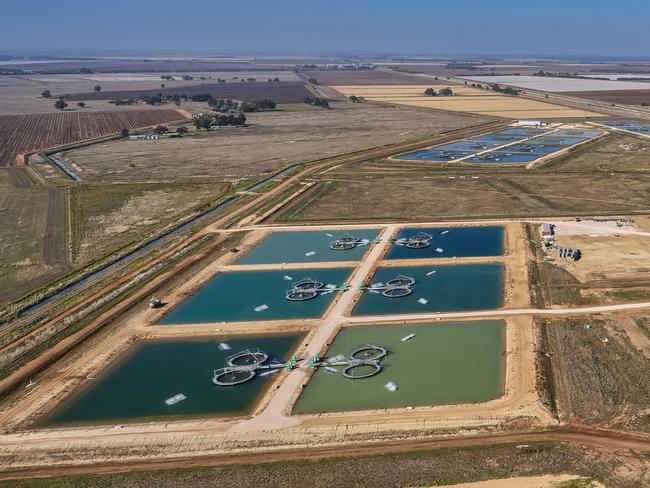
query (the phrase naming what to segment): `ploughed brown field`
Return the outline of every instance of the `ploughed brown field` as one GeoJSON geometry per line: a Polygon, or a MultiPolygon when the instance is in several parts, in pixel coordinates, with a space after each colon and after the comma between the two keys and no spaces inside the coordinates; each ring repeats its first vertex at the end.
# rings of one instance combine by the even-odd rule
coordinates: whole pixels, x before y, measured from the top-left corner
{"type": "Polygon", "coordinates": [[[265,98],[269,98],[277,103],[292,103],[301,102],[308,96],[313,96],[305,87],[303,82],[268,82],[266,76],[259,81],[253,82],[227,83],[207,83],[177,88],[172,88],[141,90],[106,91],[70,94],[68,99],[73,101],[82,100],[112,100],[136,98],[161,94],[166,96],[179,95],[185,95],[189,96],[201,94],[209,94],[218,99],[231,99],[253,101],[265,98]]]}
{"type": "Polygon", "coordinates": [[[170,109],[154,110],[77,113],[66,112],[38,114],[0,115],[0,166],[7,166],[14,162],[17,155],[21,153],[72,143],[119,132],[123,129],[132,129],[165,123],[186,118],[179,111],[170,109]]]}
{"type": "Polygon", "coordinates": [[[615,90],[593,91],[562,92],[562,95],[573,96],[580,98],[618,104],[639,105],[646,104],[650,107],[650,83],[649,81],[647,90],[615,90]]]}

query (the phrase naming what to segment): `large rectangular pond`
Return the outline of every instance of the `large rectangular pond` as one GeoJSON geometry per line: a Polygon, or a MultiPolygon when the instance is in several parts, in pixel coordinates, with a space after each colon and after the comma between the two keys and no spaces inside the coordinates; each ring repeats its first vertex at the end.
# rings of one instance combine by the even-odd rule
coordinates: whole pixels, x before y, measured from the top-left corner
{"type": "Polygon", "coordinates": [[[474,227],[443,227],[421,228],[404,228],[398,234],[397,239],[408,239],[422,232],[433,236],[431,245],[427,248],[415,249],[410,248],[405,245],[394,244],[386,255],[386,259],[406,259],[466,257],[502,256],[504,251],[504,228],[500,226],[476,226],[474,227]]]}
{"type": "Polygon", "coordinates": [[[276,335],[145,341],[137,344],[94,379],[89,379],[86,386],[66,400],[50,414],[38,423],[42,426],[54,426],[74,424],[98,424],[156,419],[178,419],[183,417],[244,415],[253,410],[275,376],[287,374],[283,371],[264,377],[257,376],[245,383],[232,387],[218,387],[212,383],[212,371],[223,367],[226,357],[248,348],[259,348],[269,354],[270,359],[287,360],[300,344],[304,335],[299,333],[276,335]],[[180,393],[187,398],[173,405],[166,405],[165,400],[180,393]],[[220,343],[226,343],[231,349],[226,351],[219,347],[220,343]]]}
{"type": "Polygon", "coordinates": [[[259,244],[238,260],[238,264],[264,264],[285,263],[350,261],[359,260],[368,249],[371,242],[377,238],[379,230],[351,230],[339,231],[310,231],[274,232],[267,237],[259,244]],[[331,249],[332,242],[346,235],[360,240],[352,249],[336,250],[331,249]]]}
{"type": "Polygon", "coordinates": [[[348,354],[359,344],[369,343],[384,346],[389,351],[382,363],[384,369],[373,377],[354,380],[345,378],[338,372],[328,372],[323,369],[316,371],[301,395],[294,409],[295,413],[313,413],[337,411],[375,409],[397,407],[484,402],[502,396],[505,373],[505,326],[501,320],[456,322],[410,325],[368,326],[345,328],[336,337],[327,355],[348,354]],[[390,391],[383,386],[392,381],[398,387],[396,391],[390,391]],[[405,342],[400,339],[415,333],[413,338],[405,342]]]}
{"type": "Polygon", "coordinates": [[[353,310],[353,315],[374,315],[420,313],[495,309],[503,306],[503,289],[504,267],[502,263],[489,263],[485,264],[471,264],[436,266],[380,267],[368,284],[386,283],[400,274],[415,279],[411,294],[398,298],[389,298],[374,290],[366,290],[353,310]]]}
{"type": "Polygon", "coordinates": [[[316,318],[322,316],[337,293],[320,294],[314,299],[303,301],[288,301],[285,297],[285,291],[292,288],[294,282],[306,278],[318,280],[327,285],[339,286],[345,282],[352,272],[351,268],[320,268],[314,269],[251,271],[236,271],[219,273],[206,284],[160,319],[157,324],[164,325],[205,323],[240,321],[316,318]]]}

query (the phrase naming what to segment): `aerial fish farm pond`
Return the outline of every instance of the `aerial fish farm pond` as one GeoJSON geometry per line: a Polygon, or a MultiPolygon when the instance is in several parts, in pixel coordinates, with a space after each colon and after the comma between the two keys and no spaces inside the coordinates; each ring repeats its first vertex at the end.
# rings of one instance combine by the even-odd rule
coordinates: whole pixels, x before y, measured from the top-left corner
{"type": "Polygon", "coordinates": [[[385,259],[410,259],[464,257],[484,257],[501,256],[504,252],[504,228],[500,226],[475,226],[468,227],[405,228],[400,231],[393,245],[387,254],[385,259]],[[414,248],[406,246],[405,241],[418,235],[426,237],[430,236],[430,246],[422,248],[414,248]]]}
{"type": "Polygon", "coordinates": [[[500,263],[486,263],[433,266],[415,266],[379,267],[365,288],[362,295],[353,311],[353,315],[375,315],[478,310],[496,309],[503,305],[504,264],[500,263]],[[393,286],[393,281],[398,282],[403,281],[408,283],[393,286]],[[398,295],[390,291],[399,291],[398,295]]]}
{"type": "Polygon", "coordinates": [[[363,326],[341,329],[327,352],[327,357],[346,354],[363,344],[374,344],[383,346],[388,353],[381,363],[382,369],[375,375],[361,379],[350,379],[343,376],[338,367],[318,368],[303,391],[294,408],[294,413],[310,413],[391,408],[401,407],[484,402],[501,396],[504,388],[505,374],[505,324],[499,320],[483,321],[445,322],[411,325],[363,326]]]}
{"type": "Polygon", "coordinates": [[[139,343],[115,361],[96,378],[88,379],[86,385],[37,423],[42,427],[69,425],[125,422],[207,416],[212,417],[245,415],[251,412],[267,390],[273,378],[286,373],[280,368],[273,374],[258,374],[249,381],[235,386],[218,386],[212,383],[213,371],[224,366],[226,358],[242,350],[257,348],[268,353],[270,361],[284,362],[289,359],[304,337],[302,333],[192,339],[152,340],[139,343]]]}
{"type": "Polygon", "coordinates": [[[330,262],[359,260],[378,236],[378,230],[355,230],[333,231],[308,231],[274,232],[269,235],[259,244],[238,260],[238,264],[267,264],[313,262],[330,262]],[[338,240],[349,238],[352,244],[347,248],[337,247],[334,243],[338,240]]]}
{"type": "Polygon", "coordinates": [[[316,318],[322,316],[338,291],[346,286],[345,283],[352,272],[352,268],[320,268],[314,269],[273,270],[257,271],[228,271],[217,274],[191,296],[175,307],[158,321],[158,325],[192,324],[224,322],[316,318]],[[316,297],[301,301],[287,301],[286,294],[295,284],[307,278],[321,283],[316,297]]]}

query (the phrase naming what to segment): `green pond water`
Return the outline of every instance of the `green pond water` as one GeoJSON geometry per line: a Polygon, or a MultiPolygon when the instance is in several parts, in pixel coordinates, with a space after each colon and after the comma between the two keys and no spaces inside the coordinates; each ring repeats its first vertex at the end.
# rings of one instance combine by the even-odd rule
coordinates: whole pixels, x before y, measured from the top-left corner
{"type": "Polygon", "coordinates": [[[293,282],[306,278],[310,278],[338,286],[345,282],[352,272],[352,268],[320,269],[221,272],[206,284],[160,319],[157,323],[163,325],[220,322],[229,321],[251,321],[285,319],[317,318],[323,314],[337,293],[320,295],[313,299],[299,302],[286,300],[285,291],[291,288],[293,282]],[[267,306],[263,311],[257,308],[267,306]]]}
{"type": "Polygon", "coordinates": [[[263,377],[256,376],[248,382],[240,385],[228,387],[217,386],[212,383],[212,371],[223,367],[226,357],[247,348],[259,348],[269,354],[269,359],[288,360],[303,338],[304,334],[283,334],[279,335],[148,341],[137,344],[94,379],[88,380],[87,385],[38,423],[42,426],[49,426],[73,424],[106,423],[165,418],[171,419],[196,416],[223,416],[242,415],[251,411],[267,389],[273,378],[286,373],[283,369],[274,375],[263,377]],[[171,406],[165,405],[164,400],[180,393],[188,398],[171,406]],[[231,350],[220,350],[219,343],[227,343],[231,350]]]}
{"type": "Polygon", "coordinates": [[[399,298],[387,298],[380,294],[366,290],[353,310],[353,315],[376,315],[383,314],[480,310],[499,308],[503,303],[503,284],[504,266],[500,263],[489,263],[485,264],[473,264],[434,266],[380,267],[370,281],[370,285],[379,282],[384,283],[400,274],[416,279],[411,295],[399,298]]]}
{"type": "Polygon", "coordinates": [[[382,345],[388,349],[389,353],[382,363],[384,369],[376,375],[369,378],[355,380],[347,379],[337,372],[316,371],[301,395],[294,409],[294,413],[307,413],[399,407],[482,402],[499,397],[502,393],[505,374],[505,326],[501,320],[485,321],[455,322],[409,325],[371,326],[345,328],[337,335],[329,350],[327,355],[348,354],[357,346],[367,343],[382,345]],[[394,382],[399,388],[392,392],[385,388],[387,382],[394,382]],[[402,338],[414,333],[415,338],[401,343],[402,338]]]}
{"type": "Polygon", "coordinates": [[[360,239],[371,241],[377,237],[379,230],[347,230],[345,231],[313,231],[275,232],[266,237],[262,242],[238,260],[238,264],[264,264],[285,263],[350,261],[359,260],[368,249],[369,245],[360,245],[350,250],[330,250],[330,244],[339,237],[348,234],[360,239]]]}

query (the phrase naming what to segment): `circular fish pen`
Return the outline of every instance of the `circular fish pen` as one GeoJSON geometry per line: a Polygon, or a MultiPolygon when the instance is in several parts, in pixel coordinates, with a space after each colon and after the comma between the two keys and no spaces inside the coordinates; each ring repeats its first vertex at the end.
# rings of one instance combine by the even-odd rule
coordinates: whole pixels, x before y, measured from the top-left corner
{"type": "Polygon", "coordinates": [[[273,363],[268,365],[264,364],[268,361],[269,356],[266,352],[256,349],[252,350],[249,349],[239,352],[226,358],[225,362],[226,366],[220,369],[214,370],[212,381],[216,386],[232,386],[244,383],[254,378],[257,374],[257,370],[275,370],[284,367],[284,364],[273,363]]]}
{"type": "Polygon", "coordinates": [[[309,278],[304,279],[294,283],[291,289],[285,291],[285,298],[289,301],[303,301],[310,300],[316,297],[320,294],[326,294],[343,289],[340,287],[338,288],[334,285],[330,284],[326,285],[322,282],[309,278]]]}
{"type": "Polygon", "coordinates": [[[349,234],[345,234],[330,243],[330,250],[350,250],[355,248],[362,243],[362,239],[355,236],[349,234]]]}
{"type": "Polygon", "coordinates": [[[382,346],[368,344],[357,348],[350,353],[349,361],[341,370],[341,374],[348,379],[364,379],[378,374],[383,368],[380,362],[383,358],[387,356],[387,350],[382,346]]]}
{"type": "Polygon", "coordinates": [[[429,247],[432,243],[433,237],[432,235],[422,232],[408,238],[404,239],[404,243],[407,248],[416,249],[420,249],[429,247]]]}
{"type": "Polygon", "coordinates": [[[415,279],[404,275],[397,275],[396,277],[389,280],[384,284],[382,283],[373,284],[366,288],[368,291],[375,293],[381,293],[381,295],[387,298],[400,298],[411,294],[413,290],[413,286],[415,283],[415,279]]]}

